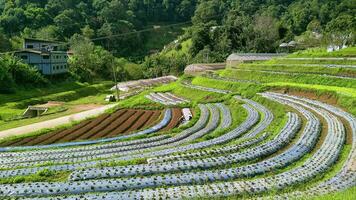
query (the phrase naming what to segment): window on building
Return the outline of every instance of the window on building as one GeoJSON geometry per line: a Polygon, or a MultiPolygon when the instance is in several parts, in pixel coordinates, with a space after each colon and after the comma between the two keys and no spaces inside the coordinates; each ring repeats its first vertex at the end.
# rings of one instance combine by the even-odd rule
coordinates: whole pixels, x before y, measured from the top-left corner
{"type": "Polygon", "coordinates": [[[49,59],[49,56],[48,55],[44,55],[43,58],[44,59],[49,59]]]}
{"type": "Polygon", "coordinates": [[[55,66],[52,67],[53,71],[55,70],[55,66]]]}
{"type": "Polygon", "coordinates": [[[28,50],[29,49],[33,49],[34,48],[33,45],[27,45],[28,50]]]}
{"type": "Polygon", "coordinates": [[[26,60],[28,59],[28,56],[26,55],[21,55],[21,59],[26,60]]]}

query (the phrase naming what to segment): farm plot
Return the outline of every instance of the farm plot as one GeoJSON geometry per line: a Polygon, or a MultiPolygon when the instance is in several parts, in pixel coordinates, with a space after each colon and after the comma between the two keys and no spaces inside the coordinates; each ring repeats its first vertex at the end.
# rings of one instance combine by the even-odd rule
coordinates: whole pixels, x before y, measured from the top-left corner
{"type": "MultiPolygon", "coordinates": [[[[43,173],[43,171],[65,171],[71,174],[61,181],[53,180],[43,180],[39,182],[27,181],[10,184],[0,184],[0,198],[60,199],[170,199],[248,198],[268,198],[272,199],[305,198],[339,191],[356,185],[356,117],[334,106],[307,98],[272,92],[260,92],[251,99],[234,95],[223,84],[210,89],[213,85],[194,85],[194,81],[179,86],[217,93],[229,99],[224,101],[197,105],[200,111],[197,120],[189,126],[170,131],[166,134],[158,133],[151,137],[147,135],[129,140],[66,148],[42,149],[0,152],[0,178],[9,179],[43,173]],[[243,111],[244,117],[238,116],[234,109],[243,111]]],[[[67,132],[78,132],[85,130],[82,140],[86,140],[99,134],[99,137],[114,137],[121,132],[129,132],[147,127],[156,111],[121,110],[111,115],[104,115],[94,120],[81,123],[67,132]],[[95,128],[85,128],[91,124],[95,128]],[[106,121],[105,125],[97,121],[106,121]]],[[[167,109],[164,116],[168,116],[164,130],[170,130],[174,128],[181,116],[181,109],[167,109]]],[[[58,138],[66,140],[67,135],[58,138]]],[[[155,133],[161,130],[153,128],[155,133]]]]}
{"type": "MultiPolygon", "coordinates": [[[[116,112],[112,114],[105,114],[95,119],[85,121],[71,128],[65,130],[61,130],[46,134],[8,142],[1,144],[1,146],[22,146],[41,145],[45,145],[57,143],[62,143],[74,141],[79,140],[89,140],[107,137],[114,137],[121,134],[125,134],[142,129],[143,128],[153,126],[153,124],[157,122],[162,112],[157,110],[152,111],[138,110],[124,109],[116,112]]],[[[174,119],[180,117],[178,116],[171,120],[175,123],[178,120],[174,119]]]]}
{"type": "Polygon", "coordinates": [[[168,93],[151,93],[147,95],[146,94],[146,98],[150,99],[152,101],[165,105],[176,105],[180,104],[189,103],[189,101],[184,99],[180,97],[178,97],[172,94],[167,92],[168,93]]]}

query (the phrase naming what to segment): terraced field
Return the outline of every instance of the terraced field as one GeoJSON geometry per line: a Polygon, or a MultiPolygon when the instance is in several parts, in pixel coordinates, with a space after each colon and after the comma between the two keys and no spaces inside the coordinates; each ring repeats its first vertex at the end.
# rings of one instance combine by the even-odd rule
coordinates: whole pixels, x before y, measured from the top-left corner
{"type": "Polygon", "coordinates": [[[83,122],[71,128],[35,138],[27,139],[23,144],[0,148],[0,197],[5,198],[40,199],[207,199],[213,198],[222,199],[308,199],[356,187],[356,136],[355,97],[317,88],[305,88],[314,84],[326,87],[338,87],[353,90],[352,79],[343,79],[334,83],[335,77],[325,76],[313,80],[301,67],[301,71],[294,70],[294,75],[287,79],[286,74],[275,73],[276,81],[266,77],[258,79],[255,73],[248,71],[246,76],[237,73],[236,69],[228,69],[218,72],[214,77],[201,77],[187,78],[167,86],[163,86],[125,100],[122,105],[138,106],[148,98],[165,106],[170,106],[176,101],[194,109],[194,117],[190,123],[176,128],[179,124],[177,116],[181,116],[180,109],[165,109],[160,119],[152,120],[158,111],[122,110],[83,122]],[[286,79],[288,84],[273,86],[280,79],[286,79]],[[40,143],[46,140],[52,140],[54,144],[40,143]],[[71,139],[82,139],[77,142],[67,142],[71,139]],[[128,131],[132,134],[119,135],[128,131]],[[288,86],[293,83],[299,87],[288,86]]]}
{"type": "MultiPolygon", "coordinates": [[[[7,146],[22,146],[45,145],[84,140],[93,140],[103,138],[112,138],[122,134],[126,134],[152,126],[158,121],[162,113],[160,110],[144,110],[122,109],[112,114],[105,114],[91,120],[86,120],[71,128],[63,129],[38,136],[34,136],[30,137],[13,140],[0,144],[0,146],[6,147],[7,146]]],[[[173,112],[172,118],[169,123],[164,129],[168,127],[175,128],[178,124],[182,116],[180,109],[174,109],[173,112]]]]}

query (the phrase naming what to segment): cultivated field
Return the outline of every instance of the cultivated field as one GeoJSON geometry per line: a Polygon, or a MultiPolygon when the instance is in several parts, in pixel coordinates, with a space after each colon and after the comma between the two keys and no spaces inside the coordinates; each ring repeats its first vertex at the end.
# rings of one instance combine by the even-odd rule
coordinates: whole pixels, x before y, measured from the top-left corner
{"type": "MultiPolygon", "coordinates": [[[[122,109],[80,123],[75,126],[38,136],[1,143],[4,147],[0,148],[0,197],[7,198],[62,199],[256,199],[351,199],[355,198],[356,176],[356,80],[352,65],[356,65],[356,61],[352,60],[342,64],[336,63],[325,54],[318,53],[323,64],[308,63],[308,59],[287,59],[291,58],[311,58],[310,52],[300,54],[265,62],[244,64],[203,76],[191,77],[183,77],[176,82],[151,89],[122,101],[117,105],[122,109]],[[190,107],[193,112],[193,119],[186,125],[180,125],[181,107],[190,107]]],[[[334,57],[342,58],[343,54],[329,54],[334,57]]],[[[352,56],[348,50],[347,58],[356,57],[356,52],[352,56]]]]}

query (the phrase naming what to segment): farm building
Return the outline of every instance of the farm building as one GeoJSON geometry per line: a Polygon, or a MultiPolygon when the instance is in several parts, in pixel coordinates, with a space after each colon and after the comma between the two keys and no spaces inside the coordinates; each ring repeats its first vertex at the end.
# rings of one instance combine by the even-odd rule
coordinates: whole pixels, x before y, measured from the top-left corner
{"type": "Polygon", "coordinates": [[[66,73],[68,72],[68,67],[67,63],[68,57],[66,51],[58,51],[58,44],[49,41],[30,39],[25,39],[23,45],[24,49],[15,52],[15,56],[19,57],[21,59],[26,63],[35,67],[44,75],[50,75],[66,73]]]}
{"type": "Polygon", "coordinates": [[[29,38],[25,38],[24,41],[23,45],[23,49],[33,49],[37,50],[52,51],[58,51],[59,42],[49,41],[45,40],[33,39],[29,38]]]}
{"type": "Polygon", "coordinates": [[[263,61],[270,60],[276,57],[286,56],[285,55],[287,54],[278,53],[280,54],[272,53],[245,53],[239,54],[233,53],[235,54],[232,54],[228,57],[226,62],[227,66],[231,66],[236,65],[240,63],[243,63],[257,61],[263,61]]]}

